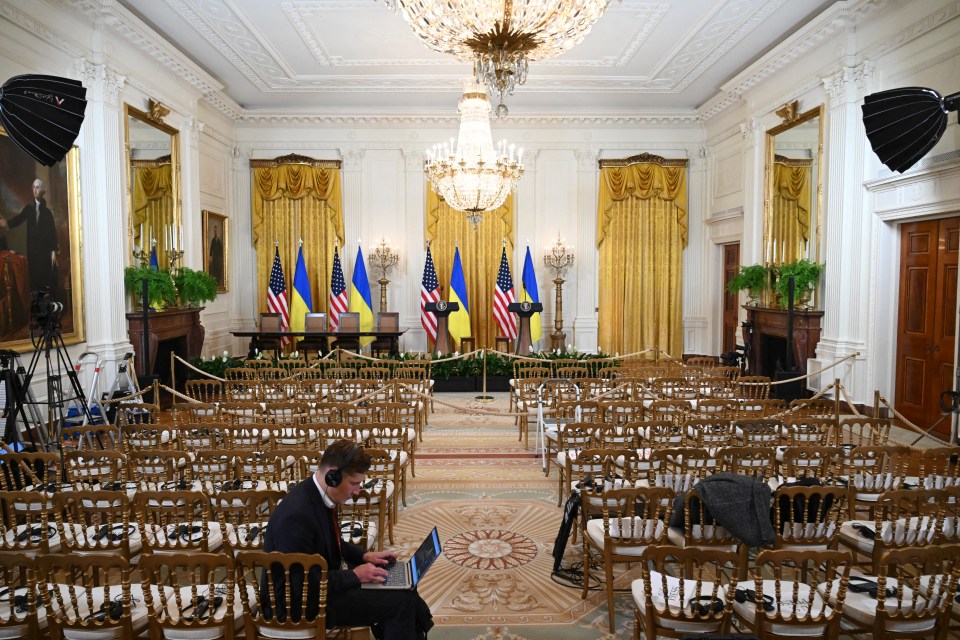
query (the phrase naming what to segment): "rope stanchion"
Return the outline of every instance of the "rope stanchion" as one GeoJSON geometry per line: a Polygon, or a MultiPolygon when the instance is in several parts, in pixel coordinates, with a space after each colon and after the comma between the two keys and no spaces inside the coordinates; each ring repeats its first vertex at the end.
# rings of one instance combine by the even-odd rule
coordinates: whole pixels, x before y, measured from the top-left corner
{"type": "Polygon", "coordinates": [[[152,389],[146,389],[135,392],[126,396],[116,398],[112,398],[108,400],[103,400],[100,404],[108,406],[124,402],[134,398],[141,398],[148,393],[155,391],[152,389]]]}
{"type": "Polygon", "coordinates": [[[206,377],[224,383],[225,379],[214,375],[204,371],[198,368],[178,355],[172,354],[175,358],[185,365],[190,369],[206,377]]]}
{"type": "Polygon", "coordinates": [[[864,417],[863,414],[858,411],[852,400],[847,393],[844,385],[840,384],[839,386],[839,390],[843,397],[845,401],[853,413],[858,417],[864,417]]]}
{"type": "Polygon", "coordinates": [[[906,427],[921,435],[926,437],[945,446],[950,446],[949,442],[938,437],[930,433],[914,423],[893,407],[885,397],[880,396],[879,400],[892,414],[896,418],[906,427]]]}
{"type": "MultiPolygon", "coordinates": [[[[842,358],[833,363],[814,372],[811,372],[804,375],[789,379],[770,382],[771,386],[785,384],[807,379],[813,376],[833,368],[845,361],[856,357],[860,355],[860,352],[856,352],[842,358]]],[[[745,384],[761,384],[759,383],[742,383],[745,384]]]]}

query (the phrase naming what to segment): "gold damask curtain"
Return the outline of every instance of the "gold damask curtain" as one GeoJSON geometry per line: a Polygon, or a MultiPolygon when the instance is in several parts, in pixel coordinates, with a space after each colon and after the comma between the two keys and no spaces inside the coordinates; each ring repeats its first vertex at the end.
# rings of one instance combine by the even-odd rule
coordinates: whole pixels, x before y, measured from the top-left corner
{"type": "MultiPolygon", "coordinates": [[[[503,244],[505,239],[508,258],[513,254],[513,196],[509,196],[500,208],[484,214],[482,223],[476,229],[466,220],[466,213],[450,208],[430,185],[427,190],[426,239],[432,241],[431,249],[444,300],[448,299],[450,277],[455,248],[459,246],[465,277],[470,308],[471,334],[475,339],[477,348],[493,347],[499,330],[493,317],[493,297],[503,244]]],[[[511,266],[516,291],[518,273],[515,266],[511,266]]]]}
{"type": "Polygon", "coordinates": [[[142,247],[149,252],[151,239],[156,241],[157,254],[161,261],[165,260],[172,241],[175,226],[173,199],[173,175],[169,157],[166,162],[133,160],[133,246],[142,247]]]}
{"type": "Polygon", "coordinates": [[[778,264],[792,262],[804,257],[809,236],[811,196],[811,175],[812,159],[788,159],[777,155],[774,164],[772,214],[770,240],[773,253],[773,262],[778,264]]]}
{"type": "Polygon", "coordinates": [[[601,161],[598,213],[599,289],[599,323],[598,346],[608,353],[628,353],[659,346],[674,357],[682,356],[682,254],[687,242],[686,160],[667,160],[654,156],[642,156],[643,160],[601,161]]]}
{"type": "Polygon", "coordinates": [[[320,161],[299,157],[285,157],[270,161],[252,160],[252,234],[257,256],[257,275],[259,310],[265,312],[270,273],[274,256],[274,247],[278,245],[290,300],[299,242],[302,238],[305,265],[310,283],[313,312],[327,311],[334,245],[342,247],[344,243],[341,192],[340,161],[320,161]]]}

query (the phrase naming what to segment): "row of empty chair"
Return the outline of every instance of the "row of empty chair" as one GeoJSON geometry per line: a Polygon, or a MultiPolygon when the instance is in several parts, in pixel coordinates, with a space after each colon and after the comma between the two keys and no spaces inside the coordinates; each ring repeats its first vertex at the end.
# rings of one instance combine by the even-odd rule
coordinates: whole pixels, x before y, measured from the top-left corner
{"type": "Polygon", "coordinates": [[[0,554],[0,635],[11,638],[40,638],[96,640],[148,637],[153,640],[176,639],[205,640],[243,638],[325,638],[326,632],[327,565],[320,555],[269,553],[261,551],[243,551],[235,554],[203,552],[145,553],[136,567],[120,554],[49,553],[35,557],[20,553],[0,554]],[[312,588],[307,580],[316,580],[312,588]]]}

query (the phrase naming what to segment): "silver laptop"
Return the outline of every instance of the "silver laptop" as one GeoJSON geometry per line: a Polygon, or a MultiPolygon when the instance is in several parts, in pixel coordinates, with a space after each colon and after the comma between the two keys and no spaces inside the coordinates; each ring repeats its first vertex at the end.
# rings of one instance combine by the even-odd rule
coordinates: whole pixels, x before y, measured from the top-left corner
{"type": "Polygon", "coordinates": [[[440,554],[442,550],[437,528],[434,527],[410,560],[397,561],[386,567],[390,574],[384,583],[365,583],[360,586],[367,589],[414,589],[440,554]]]}

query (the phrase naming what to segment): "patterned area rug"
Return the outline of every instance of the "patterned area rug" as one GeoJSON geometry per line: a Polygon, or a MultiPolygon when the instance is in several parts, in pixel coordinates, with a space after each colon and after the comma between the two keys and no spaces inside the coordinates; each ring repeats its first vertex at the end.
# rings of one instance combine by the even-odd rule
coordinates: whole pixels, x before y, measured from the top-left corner
{"type": "MultiPolygon", "coordinates": [[[[431,640],[504,638],[538,640],[565,638],[631,638],[633,633],[633,605],[628,593],[618,596],[617,635],[608,634],[605,592],[593,590],[582,600],[580,588],[557,583],[550,577],[554,561],[552,552],[562,514],[557,504],[558,479],[555,470],[548,479],[543,474],[540,459],[534,455],[532,437],[529,449],[518,438],[518,428],[510,414],[506,394],[500,393],[492,403],[478,403],[471,394],[438,394],[435,413],[429,416],[424,438],[417,451],[416,476],[408,486],[408,507],[402,510],[396,528],[394,548],[404,556],[410,556],[429,530],[437,525],[445,550],[419,588],[434,613],[437,626],[430,633],[431,640]]],[[[580,544],[568,546],[564,566],[580,561],[580,544]]],[[[625,576],[620,586],[627,587],[632,576],[625,576]]]]}

